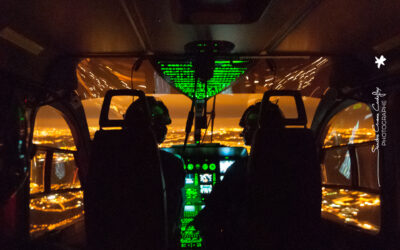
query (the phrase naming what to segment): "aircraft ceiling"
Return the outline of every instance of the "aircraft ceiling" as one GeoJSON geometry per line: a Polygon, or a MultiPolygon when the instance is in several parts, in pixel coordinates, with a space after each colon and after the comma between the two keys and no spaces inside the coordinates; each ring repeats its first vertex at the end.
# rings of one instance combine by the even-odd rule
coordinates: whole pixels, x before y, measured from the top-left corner
{"type": "Polygon", "coordinates": [[[338,0],[334,1],[300,0],[271,1],[257,22],[246,24],[201,24],[197,25],[176,23],[173,19],[171,10],[176,6],[170,6],[174,1],[147,0],[143,1],[116,0],[102,1],[74,0],[62,0],[56,1],[36,0],[28,3],[20,1],[7,1],[2,7],[2,16],[0,20],[0,28],[9,27],[45,48],[75,54],[98,53],[139,53],[147,51],[158,53],[183,53],[183,46],[190,41],[210,39],[232,41],[236,46],[234,53],[246,53],[257,54],[264,50],[282,52],[330,53],[341,54],[362,47],[366,49],[390,38],[400,33],[400,2],[396,0],[370,1],[365,0],[357,1],[338,0]]]}
{"type": "MultiPolygon", "coordinates": [[[[85,56],[95,54],[179,54],[184,53],[183,49],[185,44],[194,40],[225,40],[233,42],[236,46],[233,53],[256,54],[293,54],[338,55],[355,54],[373,50],[380,51],[390,50],[400,45],[400,0],[382,0],[378,1],[364,0],[355,1],[341,0],[301,0],[269,1],[264,11],[258,21],[251,23],[225,24],[201,24],[201,19],[196,24],[177,23],[173,16],[179,0],[108,0],[100,1],[78,0],[61,0],[55,1],[39,0],[27,2],[9,0],[2,4],[0,19],[0,67],[13,71],[31,70],[30,76],[43,74],[50,61],[61,55],[85,56]],[[21,49],[21,42],[40,49],[36,54],[31,51],[26,53],[27,49],[21,49]],[[11,31],[19,35],[19,39],[8,38],[5,34],[11,31]],[[16,44],[10,40],[20,40],[16,44]],[[10,64],[16,68],[10,70],[10,64]]],[[[187,0],[204,4],[236,1],[245,5],[247,0],[187,0]]]]}

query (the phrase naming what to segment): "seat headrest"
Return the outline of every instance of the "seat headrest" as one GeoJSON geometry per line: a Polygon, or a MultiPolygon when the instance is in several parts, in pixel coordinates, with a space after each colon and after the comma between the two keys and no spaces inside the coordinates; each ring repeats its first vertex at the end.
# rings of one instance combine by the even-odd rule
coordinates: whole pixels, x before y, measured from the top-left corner
{"type": "Polygon", "coordinates": [[[275,96],[292,96],[295,100],[297,111],[298,117],[296,118],[285,118],[284,117],[283,122],[285,126],[289,125],[290,127],[291,125],[298,126],[302,126],[306,127],[307,123],[307,118],[303,101],[301,95],[302,94],[298,91],[292,90],[269,90],[271,91],[266,91],[263,96],[262,105],[261,103],[260,120],[260,125],[266,123],[265,119],[268,119],[266,111],[267,109],[267,105],[269,105],[269,101],[270,97],[275,96]]]}
{"type": "MultiPolygon", "coordinates": [[[[123,89],[119,90],[108,90],[106,93],[104,98],[102,107],[99,121],[100,129],[104,127],[123,127],[124,125],[124,121],[123,119],[117,120],[110,120],[109,117],[109,113],[110,105],[112,97],[117,96],[138,96],[140,100],[141,99],[143,98],[145,102],[146,103],[147,103],[145,99],[145,94],[143,91],[132,89],[123,89]]],[[[147,108],[147,113],[149,114],[148,110],[147,108]]]]}

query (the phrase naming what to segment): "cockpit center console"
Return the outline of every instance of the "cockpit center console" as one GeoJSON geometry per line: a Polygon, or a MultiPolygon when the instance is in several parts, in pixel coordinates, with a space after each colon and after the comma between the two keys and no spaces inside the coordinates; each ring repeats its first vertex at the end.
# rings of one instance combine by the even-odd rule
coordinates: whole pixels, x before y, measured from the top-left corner
{"type": "Polygon", "coordinates": [[[225,174],[228,168],[238,160],[247,156],[247,152],[245,148],[241,147],[227,147],[216,143],[212,144],[205,144],[187,145],[184,151],[182,145],[161,149],[179,156],[184,160],[184,166],[186,173],[184,192],[184,213],[181,219],[181,236],[180,241],[182,249],[193,248],[198,248],[202,247],[202,239],[199,233],[194,227],[189,224],[198,213],[204,208],[206,199],[216,184],[223,180],[225,174]]]}

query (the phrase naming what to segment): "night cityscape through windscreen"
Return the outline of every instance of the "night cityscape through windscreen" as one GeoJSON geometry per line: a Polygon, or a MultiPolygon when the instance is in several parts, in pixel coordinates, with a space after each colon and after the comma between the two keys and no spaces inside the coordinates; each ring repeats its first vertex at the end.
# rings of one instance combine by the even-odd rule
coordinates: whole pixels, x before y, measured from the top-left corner
{"type": "MultiPolygon", "coordinates": [[[[54,174],[52,178],[56,181],[51,187],[54,192],[49,195],[37,195],[44,191],[43,182],[43,166],[47,152],[39,150],[32,161],[31,186],[31,192],[33,196],[30,203],[31,219],[31,234],[36,235],[71,224],[83,218],[83,195],[81,191],[56,193],[60,189],[81,187],[76,170],[73,153],[57,153],[53,155],[54,174]]],[[[359,227],[372,232],[378,232],[380,228],[380,199],[378,194],[342,189],[323,188],[322,216],[326,218],[359,227]]],[[[238,124],[242,110],[238,110],[240,100],[243,99],[243,111],[249,102],[254,102],[262,96],[249,95],[245,98],[237,95],[236,103],[232,105],[228,100],[226,104],[220,102],[219,113],[222,117],[217,117],[213,135],[213,142],[232,147],[243,147],[243,141],[239,134],[242,130],[238,124]]],[[[77,151],[70,131],[66,124],[49,116],[52,112],[44,112],[45,115],[38,119],[33,141],[37,145],[52,146],[62,150],[77,151]],[[49,128],[47,124],[51,124],[55,127],[49,128]]],[[[185,120],[179,115],[185,115],[186,110],[181,106],[187,102],[184,98],[177,101],[177,96],[166,95],[163,99],[169,109],[173,122],[168,128],[168,133],[166,139],[161,147],[168,148],[174,145],[183,145],[185,120]],[[178,105],[174,105],[171,99],[175,99],[178,105]]],[[[351,139],[359,143],[373,139],[374,134],[372,130],[351,125],[346,128],[328,129],[326,140],[326,148],[330,147],[330,141],[339,136],[343,140],[351,139]],[[358,130],[355,134],[355,126],[358,130]]],[[[208,182],[215,183],[215,178],[210,171],[211,175],[187,176],[186,184],[188,188],[186,195],[191,195],[190,187],[198,182],[199,195],[207,195],[212,191],[212,187],[208,182]]],[[[92,100],[91,103],[84,101],[87,113],[90,133],[92,137],[98,128],[98,120],[95,116],[99,114],[99,100],[92,100]]],[[[197,213],[203,207],[199,205],[187,205],[185,207],[185,214],[189,215],[182,222],[186,224],[193,213],[197,213]]],[[[232,162],[226,160],[218,163],[221,173],[226,171],[232,162]]],[[[202,241],[195,237],[196,244],[191,243],[186,238],[185,244],[197,245],[202,241]]],[[[208,129],[204,142],[210,142],[210,129],[208,129]]],[[[121,105],[116,105],[114,110],[118,112],[118,106],[127,109],[121,105]]],[[[229,94],[226,99],[236,97],[229,94]]],[[[306,101],[306,107],[310,108],[310,103],[306,101]]],[[[344,160],[340,165],[346,164],[344,160]]],[[[184,235],[189,236],[186,231],[184,235]]],[[[223,176],[218,177],[222,180],[223,176]]],[[[189,142],[194,139],[190,138],[189,142]]]]}

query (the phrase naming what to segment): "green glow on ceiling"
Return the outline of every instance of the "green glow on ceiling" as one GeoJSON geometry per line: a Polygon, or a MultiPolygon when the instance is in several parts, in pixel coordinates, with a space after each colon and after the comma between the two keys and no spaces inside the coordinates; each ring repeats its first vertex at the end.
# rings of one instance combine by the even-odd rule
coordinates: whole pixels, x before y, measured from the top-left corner
{"type": "MultiPolygon", "coordinates": [[[[205,83],[199,81],[197,84],[196,93],[196,99],[207,99],[218,94],[235,82],[239,77],[245,73],[249,61],[237,60],[229,61],[231,60],[216,60],[213,76],[207,83],[207,92],[205,89],[205,83]]],[[[165,80],[174,87],[180,90],[184,94],[193,100],[195,83],[194,72],[192,62],[187,62],[157,61],[165,80]]]]}

